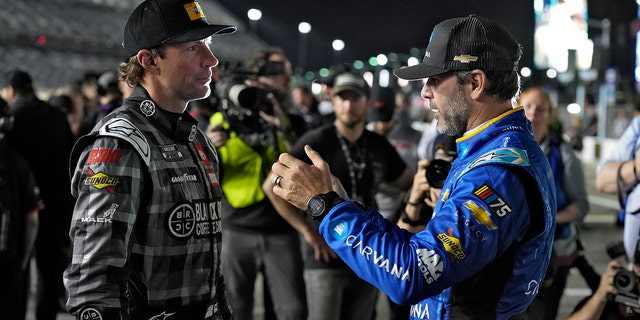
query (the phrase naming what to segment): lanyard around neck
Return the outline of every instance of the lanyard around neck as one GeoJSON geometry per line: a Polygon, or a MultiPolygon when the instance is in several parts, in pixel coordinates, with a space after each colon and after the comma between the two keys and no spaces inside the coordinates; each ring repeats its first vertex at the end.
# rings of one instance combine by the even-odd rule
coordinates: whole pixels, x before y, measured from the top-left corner
{"type": "Polygon", "coordinates": [[[363,150],[358,147],[356,142],[356,146],[358,149],[358,154],[360,162],[356,162],[352,157],[346,139],[336,130],[336,134],[341,145],[342,150],[346,160],[350,178],[351,188],[351,200],[358,200],[357,193],[358,195],[357,185],[358,181],[362,178],[364,170],[366,167],[366,160],[362,153],[363,150]]]}

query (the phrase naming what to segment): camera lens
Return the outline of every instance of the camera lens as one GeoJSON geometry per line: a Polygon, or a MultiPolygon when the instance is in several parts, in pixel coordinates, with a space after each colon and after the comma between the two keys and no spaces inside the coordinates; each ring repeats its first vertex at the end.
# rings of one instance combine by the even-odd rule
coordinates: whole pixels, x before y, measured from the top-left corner
{"type": "Polygon", "coordinates": [[[636,278],[635,274],[631,271],[624,269],[619,269],[614,276],[613,282],[614,288],[616,288],[619,293],[628,293],[633,292],[637,284],[636,278]]]}
{"type": "Polygon", "coordinates": [[[442,188],[451,168],[451,163],[448,161],[440,159],[433,159],[430,163],[426,170],[426,178],[430,186],[438,189],[442,188]]]}

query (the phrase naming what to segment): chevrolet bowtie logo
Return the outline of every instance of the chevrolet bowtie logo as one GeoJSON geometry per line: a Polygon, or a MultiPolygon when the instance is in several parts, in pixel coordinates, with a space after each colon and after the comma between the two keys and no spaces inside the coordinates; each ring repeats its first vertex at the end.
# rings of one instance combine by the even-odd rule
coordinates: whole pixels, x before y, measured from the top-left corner
{"type": "Polygon", "coordinates": [[[463,55],[458,55],[453,58],[454,61],[458,61],[462,63],[466,63],[475,62],[479,59],[478,58],[477,56],[463,55]]]}

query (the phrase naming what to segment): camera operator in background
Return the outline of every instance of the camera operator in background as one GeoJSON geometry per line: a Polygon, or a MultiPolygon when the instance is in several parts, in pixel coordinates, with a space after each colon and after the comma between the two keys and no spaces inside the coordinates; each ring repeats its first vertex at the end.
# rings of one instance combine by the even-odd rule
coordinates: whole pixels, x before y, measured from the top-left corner
{"type": "Polygon", "coordinates": [[[6,133],[10,131],[13,124],[13,118],[8,113],[8,106],[4,100],[0,98],[0,275],[0,315],[0,319],[15,320],[24,320],[28,283],[28,267],[36,237],[39,223],[38,212],[44,207],[35,179],[27,162],[20,154],[8,147],[6,140],[6,133]]]}
{"type": "Polygon", "coordinates": [[[252,319],[255,279],[262,272],[265,286],[265,313],[273,312],[278,319],[306,319],[307,313],[304,282],[302,274],[302,258],[298,234],[276,211],[262,189],[262,185],[269,173],[272,165],[281,153],[288,151],[288,146],[304,131],[296,131],[296,122],[305,126],[304,120],[298,116],[295,123],[287,108],[289,101],[288,88],[292,71],[289,60],[279,49],[268,49],[259,52],[248,64],[246,69],[239,67],[228,67],[220,71],[220,82],[215,85],[220,99],[220,110],[211,117],[207,134],[219,152],[221,164],[221,184],[224,195],[222,207],[223,211],[222,272],[225,277],[229,299],[237,319],[252,319]]]}
{"type": "Polygon", "coordinates": [[[451,162],[457,158],[456,143],[455,143],[457,136],[451,136],[440,134],[434,140],[433,159],[425,159],[418,161],[416,174],[413,179],[413,185],[408,193],[404,204],[401,208],[400,217],[397,222],[398,226],[411,232],[415,233],[423,230],[430,219],[442,189],[441,189],[451,168],[451,162]]]}
{"type": "Polygon", "coordinates": [[[616,242],[607,246],[607,253],[611,259],[605,271],[602,275],[598,286],[591,296],[584,299],[577,304],[572,315],[566,320],[597,320],[640,319],[640,266],[637,261],[640,261],[640,236],[636,228],[636,233],[632,235],[626,234],[622,241],[616,242]],[[615,259],[621,256],[625,256],[629,266],[625,268],[621,262],[615,259]],[[630,246],[634,248],[634,254],[629,256],[626,251],[630,246]],[[628,245],[630,243],[636,245],[628,245]]]}

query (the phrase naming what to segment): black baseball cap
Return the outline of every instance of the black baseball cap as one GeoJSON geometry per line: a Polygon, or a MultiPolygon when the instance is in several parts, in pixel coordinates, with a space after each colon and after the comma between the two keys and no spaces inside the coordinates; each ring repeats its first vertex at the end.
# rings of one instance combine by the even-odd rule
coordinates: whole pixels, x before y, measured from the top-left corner
{"type": "Polygon", "coordinates": [[[346,72],[336,76],[334,81],[333,90],[333,95],[337,95],[345,91],[352,91],[362,96],[369,97],[370,92],[368,83],[365,80],[361,75],[351,72],[346,72]]]}
{"type": "Polygon", "coordinates": [[[130,57],[136,55],[140,49],[150,49],[166,43],[178,43],[201,40],[216,34],[226,34],[235,32],[238,27],[231,25],[221,25],[209,24],[204,12],[197,1],[189,0],[146,0],[134,9],[125,26],[123,46],[130,57]]]}
{"type": "Polygon", "coordinates": [[[11,86],[17,90],[28,90],[32,89],[32,79],[30,75],[26,72],[22,70],[18,69],[12,69],[4,73],[0,79],[0,88],[4,88],[8,86],[11,86]]]}
{"type": "Polygon", "coordinates": [[[410,80],[416,80],[452,71],[467,71],[477,69],[485,71],[517,71],[518,63],[521,56],[521,47],[505,28],[493,21],[476,15],[446,20],[436,25],[431,35],[422,63],[409,67],[394,70],[394,74],[401,79],[410,80]]]}
{"type": "Polygon", "coordinates": [[[372,108],[369,109],[368,120],[371,121],[380,121],[387,122],[392,120],[396,108],[395,97],[395,92],[392,88],[386,87],[381,87],[377,86],[379,87],[374,87],[371,92],[372,108]]]}

